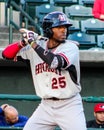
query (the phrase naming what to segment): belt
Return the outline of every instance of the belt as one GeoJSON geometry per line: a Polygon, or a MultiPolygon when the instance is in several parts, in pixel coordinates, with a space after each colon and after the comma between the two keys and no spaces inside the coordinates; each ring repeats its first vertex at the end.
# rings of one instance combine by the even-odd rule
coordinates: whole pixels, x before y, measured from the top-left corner
{"type": "Polygon", "coordinates": [[[70,98],[65,98],[61,99],[54,97],[50,97],[52,98],[44,98],[44,100],[51,100],[55,101],[62,100],[66,100],[70,98]]]}

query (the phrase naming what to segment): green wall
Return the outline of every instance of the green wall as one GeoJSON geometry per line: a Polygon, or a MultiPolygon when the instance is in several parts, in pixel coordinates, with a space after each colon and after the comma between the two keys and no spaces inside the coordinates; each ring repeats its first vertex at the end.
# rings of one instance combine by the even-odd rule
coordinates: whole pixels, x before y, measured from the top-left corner
{"type": "MultiPolygon", "coordinates": [[[[32,81],[30,68],[25,65],[26,64],[20,63],[16,63],[7,61],[7,62],[2,63],[1,61],[0,68],[0,94],[35,94],[35,90],[33,85],[33,81],[32,81]]],[[[29,101],[10,101],[0,100],[0,105],[2,105],[4,103],[8,103],[16,107],[20,113],[21,114],[27,115],[29,117],[32,113],[34,109],[35,107],[36,109],[36,107],[39,102],[29,101]]]]}

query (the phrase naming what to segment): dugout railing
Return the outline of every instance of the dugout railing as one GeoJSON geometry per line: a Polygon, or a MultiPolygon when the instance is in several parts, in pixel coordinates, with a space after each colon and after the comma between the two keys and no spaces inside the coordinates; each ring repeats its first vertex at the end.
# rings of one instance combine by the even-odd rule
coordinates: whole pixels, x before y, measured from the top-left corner
{"type": "Polygon", "coordinates": [[[15,22],[14,23],[13,11],[15,10],[20,12],[20,16],[21,15],[24,17],[25,27],[26,28],[30,27],[29,26],[29,21],[33,27],[34,26],[37,32],[41,35],[43,34],[42,30],[38,24],[36,23],[35,22],[33,18],[23,9],[20,3],[20,0],[4,0],[0,1],[1,2],[5,2],[5,24],[6,26],[9,22],[9,43],[12,43],[13,41],[13,28],[16,28],[14,29],[19,30],[20,29],[22,25],[21,26],[22,22],[19,16],[18,20],[19,18],[20,20],[20,25],[16,25],[18,24],[15,22]]]}
{"type": "MultiPolygon", "coordinates": [[[[42,99],[36,95],[28,95],[26,94],[27,95],[23,94],[25,95],[16,94],[18,95],[14,94],[0,94],[0,100],[19,100],[32,101],[39,101],[42,99]]],[[[86,97],[82,97],[83,102],[95,103],[100,102],[104,102],[104,97],[103,97],[90,96],[86,97]]]]}
{"type": "MultiPolygon", "coordinates": [[[[35,95],[22,95],[16,94],[18,95],[12,94],[0,94],[0,100],[5,100],[20,101],[41,101],[41,98],[35,95]]],[[[104,97],[100,97],[91,96],[87,97],[82,97],[83,102],[95,103],[100,102],[104,102],[104,97]]],[[[24,128],[20,127],[0,127],[0,130],[21,130],[24,128]]],[[[86,130],[104,130],[104,129],[98,128],[89,128],[86,130]]],[[[56,127],[55,130],[62,130],[58,127],[56,127]]]]}

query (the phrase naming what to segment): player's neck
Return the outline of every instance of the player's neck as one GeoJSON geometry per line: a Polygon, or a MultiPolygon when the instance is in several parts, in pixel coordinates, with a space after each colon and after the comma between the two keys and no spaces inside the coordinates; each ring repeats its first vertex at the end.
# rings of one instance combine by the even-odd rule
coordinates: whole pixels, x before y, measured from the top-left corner
{"type": "Polygon", "coordinates": [[[49,40],[47,43],[47,48],[49,49],[53,49],[57,47],[57,45],[58,47],[60,43],[52,40],[49,40]]]}

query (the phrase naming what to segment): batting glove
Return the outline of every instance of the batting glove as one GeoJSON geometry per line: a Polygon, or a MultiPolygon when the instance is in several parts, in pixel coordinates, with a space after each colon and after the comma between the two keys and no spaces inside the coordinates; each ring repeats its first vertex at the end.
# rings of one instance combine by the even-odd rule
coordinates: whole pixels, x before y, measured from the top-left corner
{"type": "Polygon", "coordinates": [[[36,41],[38,38],[38,34],[32,31],[28,30],[24,28],[22,28],[19,30],[22,34],[22,41],[27,45],[28,44],[32,44],[30,43],[36,42],[36,41]]]}

